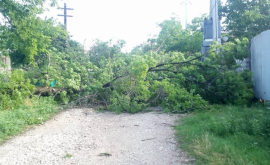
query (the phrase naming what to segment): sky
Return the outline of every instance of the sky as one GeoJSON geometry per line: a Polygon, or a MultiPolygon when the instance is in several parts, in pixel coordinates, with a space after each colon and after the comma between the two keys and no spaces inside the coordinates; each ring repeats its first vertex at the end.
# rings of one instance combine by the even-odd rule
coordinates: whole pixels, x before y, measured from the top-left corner
{"type": "MultiPolygon", "coordinates": [[[[131,51],[133,47],[142,43],[152,36],[158,35],[160,28],[158,28],[157,23],[159,23],[174,16],[180,17],[184,28],[185,24],[185,0],[63,0],[59,0],[59,6],[63,7],[65,2],[68,8],[72,8],[75,10],[70,10],[66,13],[73,16],[67,20],[67,29],[74,40],[79,42],[84,45],[86,49],[91,47],[93,40],[98,39],[105,41],[112,39],[115,41],[119,39],[122,39],[126,41],[126,47],[121,51],[127,52],[131,51]]],[[[209,13],[210,0],[188,0],[188,21],[191,22],[192,18],[200,16],[205,13],[209,13]]],[[[57,17],[57,14],[63,14],[63,10],[54,8],[51,8],[49,12],[44,13],[42,17],[54,17],[59,22],[63,23],[64,17],[57,17]]]]}

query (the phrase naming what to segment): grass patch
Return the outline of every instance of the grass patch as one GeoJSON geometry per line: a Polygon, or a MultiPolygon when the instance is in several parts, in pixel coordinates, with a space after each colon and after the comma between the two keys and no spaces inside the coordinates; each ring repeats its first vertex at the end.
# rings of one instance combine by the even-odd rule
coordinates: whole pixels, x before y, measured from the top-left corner
{"type": "Polygon", "coordinates": [[[5,110],[0,111],[0,143],[7,139],[11,136],[16,135],[23,131],[27,126],[36,124],[40,124],[47,120],[56,112],[57,112],[56,104],[55,103],[51,97],[42,97],[39,99],[35,97],[30,100],[27,100],[27,105],[23,104],[19,107],[15,109],[5,110]]]}
{"type": "Polygon", "coordinates": [[[213,106],[210,111],[197,112],[183,119],[183,122],[176,128],[177,130],[178,139],[183,149],[189,152],[189,154],[195,157],[197,164],[202,165],[208,164],[223,165],[261,165],[270,164],[270,110],[268,110],[264,107],[260,106],[254,106],[250,108],[233,106],[213,106]]]}
{"type": "Polygon", "coordinates": [[[63,158],[65,159],[73,157],[72,156],[72,155],[67,153],[63,158]]]}

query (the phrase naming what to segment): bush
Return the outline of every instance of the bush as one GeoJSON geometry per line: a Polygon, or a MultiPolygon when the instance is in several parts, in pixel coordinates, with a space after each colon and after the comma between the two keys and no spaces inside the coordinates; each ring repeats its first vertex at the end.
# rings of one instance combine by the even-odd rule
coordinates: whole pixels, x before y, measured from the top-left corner
{"type": "Polygon", "coordinates": [[[24,78],[24,74],[23,70],[13,70],[11,74],[12,75],[6,74],[0,74],[0,80],[1,78],[0,85],[0,111],[14,108],[18,108],[21,104],[24,104],[24,102],[28,97],[33,95],[34,90],[34,86],[30,84],[30,80],[24,78]]]}
{"type": "Polygon", "coordinates": [[[24,74],[22,70],[13,70],[11,74],[1,74],[0,78],[5,81],[0,81],[0,142],[4,140],[6,137],[11,136],[20,132],[28,125],[38,124],[42,123],[48,119],[51,115],[57,111],[56,105],[52,97],[42,97],[40,98],[34,95],[33,94],[34,90],[34,86],[30,84],[29,80],[24,78],[24,74]]]}

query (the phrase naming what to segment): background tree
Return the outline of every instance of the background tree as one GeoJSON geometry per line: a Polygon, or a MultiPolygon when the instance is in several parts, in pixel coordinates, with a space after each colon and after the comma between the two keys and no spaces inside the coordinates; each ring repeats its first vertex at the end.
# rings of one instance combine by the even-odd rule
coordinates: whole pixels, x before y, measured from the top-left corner
{"type": "MultiPolygon", "coordinates": [[[[5,49],[9,49],[13,54],[17,54],[21,58],[13,58],[16,59],[21,59],[25,63],[30,63],[34,62],[34,56],[40,53],[46,53],[47,50],[51,43],[51,37],[47,33],[56,32],[51,29],[53,24],[48,21],[44,21],[36,16],[44,11],[43,5],[46,0],[25,0],[20,2],[9,0],[2,0],[0,3],[0,12],[4,17],[4,23],[0,25],[0,30],[1,28],[0,35],[1,38],[0,43],[1,47],[5,49]]],[[[56,3],[52,0],[52,5],[56,3]]]]}
{"type": "Polygon", "coordinates": [[[270,1],[268,0],[227,0],[226,3],[222,4],[220,8],[220,15],[225,18],[225,31],[229,33],[231,36],[232,40],[236,38],[242,38],[246,37],[250,40],[251,39],[263,31],[269,29],[270,25],[270,1]]]}
{"type": "Polygon", "coordinates": [[[187,29],[183,29],[179,18],[173,17],[170,20],[166,20],[159,24],[159,26],[161,30],[158,36],[153,38],[148,39],[147,42],[135,47],[131,54],[134,54],[139,53],[140,51],[144,52],[148,52],[150,51],[155,52],[159,52],[163,51],[168,52],[176,51],[180,52],[184,52],[192,54],[200,51],[202,43],[203,35],[201,31],[203,21],[206,15],[202,15],[204,16],[194,18],[191,23],[188,27],[187,29]]]}

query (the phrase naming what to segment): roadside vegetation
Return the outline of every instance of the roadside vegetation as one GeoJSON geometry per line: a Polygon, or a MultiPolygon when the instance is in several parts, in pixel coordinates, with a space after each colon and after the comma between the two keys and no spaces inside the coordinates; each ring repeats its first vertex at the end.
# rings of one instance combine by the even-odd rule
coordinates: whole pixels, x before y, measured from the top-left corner
{"type": "Polygon", "coordinates": [[[27,100],[26,99],[24,104],[12,109],[8,110],[0,111],[0,144],[9,138],[22,132],[29,126],[43,123],[50,118],[53,114],[57,112],[57,107],[55,103],[52,98],[38,98],[37,97],[27,100]],[[24,105],[26,104],[31,104],[29,105],[24,105]]]}
{"type": "MultiPolygon", "coordinates": [[[[44,1],[36,0],[14,1],[13,0],[0,1],[0,12],[4,18],[4,22],[0,24],[0,56],[10,56],[13,69],[11,73],[0,73],[0,142],[6,138],[16,134],[25,129],[28,125],[39,124],[50,118],[57,110],[57,105],[64,105],[95,106],[102,110],[107,110],[119,113],[125,112],[134,113],[143,111],[150,107],[161,106],[164,111],[172,113],[186,113],[190,114],[177,129],[180,142],[184,148],[197,158],[198,164],[269,164],[269,126],[269,115],[268,110],[254,102],[252,75],[249,70],[239,71],[239,65],[236,61],[249,57],[249,47],[251,38],[268,28],[270,9],[268,1],[239,1],[227,0],[227,4],[220,4],[220,17],[225,17],[226,33],[229,37],[229,41],[220,45],[214,42],[207,54],[202,55],[200,51],[203,35],[201,31],[203,21],[206,15],[194,19],[187,29],[183,29],[180,21],[176,16],[159,23],[160,33],[137,46],[129,53],[124,53],[120,51],[125,45],[125,41],[119,39],[117,42],[96,40],[94,45],[86,52],[83,46],[71,38],[63,26],[56,23],[52,18],[43,20],[36,16],[44,11],[44,1]],[[246,14],[237,15],[242,12],[246,14]]],[[[52,0],[50,5],[54,6],[56,2],[52,0]]],[[[1,66],[5,67],[4,63],[0,63],[1,66]]]]}
{"type": "MultiPolygon", "coordinates": [[[[198,111],[190,114],[181,120],[181,124],[176,128],[178,140],[180,145],[184,150],[188,151],[191,156],[196,158],[196,164],[201,165],[209,164],[224,165],[264,165],[270,163],[270,145],[269,141],[270,135],[270,109],[269,104],[262,100],[259,100],[262,102],[251,102],[250,106],[230,104],[211,105],[208,110],[198,111]]],[[[262,23],[270,20],[269,16],[270,10],[268,1],[240,1],[229,0],[224,4],[220,4],[220,15],[225,18],[225,28],[231,38],[241,38],[246,37],[249,41],[261,32],[268,29],[269,24],[262,23]],[[243,30],[248,28],[248,31],[243,30]]]]}
{"type": "Polygon", "coordinates": [[[262,165],[269,164],[270,160],[269,153],[270,155],[270,145],[269,141],[270,133],[270,111],[265,106],[256,104],[250,107],[234,106],[211,106],[211,110],[196,112],[181,120],[182,124],[176,128],[179,141],[182,148],[190,152],[190,156],[196,157],[196,164],[201,164],[203,165],[208,164],[231,165],[237,164],[242,165],[254,165],[252,164],[262,165]]]}
{"type": "Polygon", "coordinates": [[[23,70],[15,70],[10,74],[0,74],[1,83],[0,84],[0,144],[9,137],[17,134],[23,131],[27,126],[35,124],[40,124],[49,119],[51,115],[57,112],[56,104],[52,97],[39,97],[32,94],[34,90],[34,85],[31,85],[29,80],[25,79],[24,76],[23,70]]]}

